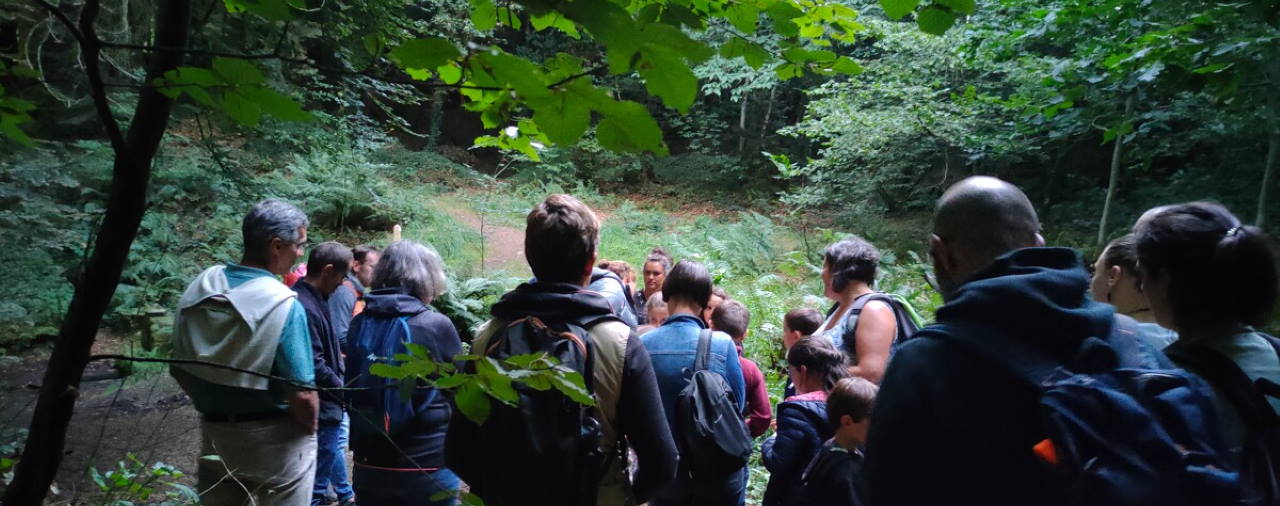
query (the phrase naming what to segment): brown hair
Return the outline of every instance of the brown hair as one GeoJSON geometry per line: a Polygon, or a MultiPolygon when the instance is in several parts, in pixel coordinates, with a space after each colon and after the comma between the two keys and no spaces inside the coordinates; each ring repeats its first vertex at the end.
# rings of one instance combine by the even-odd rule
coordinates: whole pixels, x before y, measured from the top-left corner
{"type": "Polygon", "coordinates": [[[815,309],[807,308],[798,308],[788,311],[784,317],[785,324],[789,330],[800,332],[802,336],[812,335],[821,327],[823,320],[821,313],[815,309]]]}
{"type": "Polygon", "coordinates": [[[585,268],[596,252],[599,240],[600,224],[594,212],[579,200],[569,195],[555,193],[533,208],[527,216],[524,246],[526,258],[535,277],[542,281],[578,283],[582,280],[585,268]]]}
{"type": "Polygon", "coordinates": [[[848,377],[838,381],[828,394],[826,409],[829,424],[833,429],[840,427],[841,416],[848,415],[855,422],[861,422],[869,417],[874,407],[878,387],[872,382],[860,377],[848,377]]]}
{"type": "Polygon", "coordinates": [[[747,332],[750,319],[750,313],[747,307],[739,301],[730,299],[720,304],[712,313],[711,318],[715,329],[726,333],[735,340],[743,338],[747,332]]]}
{"type": "Polygon", "coordinates": [[[786,358],[788,364],[797,368],[804,366],[810,374],[820,374],[824,379],[823,390],[830,391],[842,379],[848,376],[844,354],[834,346],[830,340],[823,336],[801,338],[788,352],[786,358]]]}

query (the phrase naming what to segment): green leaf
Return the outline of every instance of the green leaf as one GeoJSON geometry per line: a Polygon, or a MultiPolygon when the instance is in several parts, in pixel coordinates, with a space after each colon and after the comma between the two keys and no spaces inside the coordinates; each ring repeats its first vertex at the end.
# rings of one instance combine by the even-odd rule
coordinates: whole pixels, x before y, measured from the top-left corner
{"type": "Polygon", "coordinates": [[[518,398],[518,394],[513,388],[511,378],[506,375],[496,360],[490,357],[485,357],[485,359],[477,363],[477,369],[485,380],[486,390],[491,396],[509,405],[514,405],[518,398]]]}
{"type": "Polygon", "coordinates": [[[472,378],[472,376],[464,374],[452,374],[441,377],[434,382],[434,387],[441,389],[451,389],[464,384],[472,378]]]}
{"type": "Polygon", "coordinates": [[[462,55],[459,51],[451,42],[444,39],[432,37],[415,39],[404,42],[390,52],[389,57],[404,69],[412,69],[427,70],[439,68],[462,55]]]}
{"type": "Polygon", "coordinates": [[[935,3],[947,7],[953,11],[967,15],[971,15],[975,12],[976,6],[975,0],[935,0],[935,3]]]}
{"type": "Polygon", "coordinates": [[[570,145],[584,134],[590,124],[590,111],[585,104],[571,99],[567,92],[558,92],[552,102],[559,101],[556,107],[546,107],[535,109],[533,120],[550,141],[557,144],[570,145]]]}
{"type": "Polygon", "coordinates": [[[766,14],[773,20],[772,25],[775,32],[784,37],[794,37],[798,35],[799,27],[794,20],[803,16],[804,12],[791,5],[789,2],[777,1],[766,8],[766,14]]]}
{"type": "Polygon", "coordinates": [[[915,10],[921,0],[880,0],[880,4],[888,17],[894,20],[898,20],[915,10]]]}
{"type": "Polygon", "coordinates": [[[471,8],[470,17],[475,28],[480,31],[488,31],[494,28],[497,23],[497,8],[492,0],[470,0],[471,8]]]}
{"type": "Polygon", "coordinates": [[[642,152],[647,151],[663,156],[668,152],[662,137],[662,131],[656,122],[641,105],[634,102],[619,102],[620,106],[605,116],[597,125],[596,134],[598,141],[606,148],[621,152],[642,152]]]}
{"type": "Polygon", "coordinates": [[[725,16],[733,26],[742,32],[749,35],[755,34],[759,14],[759,10],[757,6],[741,2],[730,5],[725,11],[725,16]]]}
{"type": "Polygon", "coordinates": [[[720,55],[727,59],[732,59],[738,57],[742,57],[748,65],[755,69],[759,69],[770,57],[769,53],[762,47],[757,44],[743,39],[733,38],[721,46],[720,55]]]}
{"type": "Polygon", "coordinates": [[[24,123],[32,119],[27,114],[13,114],[0,112],[0,133],[12,140],[20,144],[27,146],[34,146],[34,141],[17,126],[24,123]]]}
{"type": "Polygon", "coordinates": [[[219,109],[243,126],[254,127],[259,123],[262,114],[260,106],[257,103],[234,90],[228,90],[222,97],[222,101],[218,104],[219,109]]]}
{"type": "Polygon", "coordinates": [[[405,368],[384,363],[375,363],[370,365],[369,370],[370,374],[380,377],[401,380],[408,377],[408,372],[405,368]]]}
{"type": "Polygon", "coordinates": [[[243,88],[238,91],[241,95],[257,104],[261,108],[261,113],[270,115],[281,121],[306,122],[315,119],[310,113],[302,109],[300,104],[288,97],[274,90],[263,87],[243,88]]]}
{"type": "Polygon", "coordinates": [[[950,12],[942,8],[935,6],[929,6],[920,12],[917,17],[917,22],[920,29],[927,33],[935,35],[943,35],[955,22],[955,16],[950,12]]]}
{"type": "Polygon", "coordinates": [[[800,66],[793,63],[787,63],[776,67],[775,73],[779,79],[783,81],[803,76],[804,72],[803,67],[800,66]]]}
{"type": "Polygon", "coordinates": [[[497,7],[497,19],[503,24],[516,30],[520,30],[523,23],[521,18],[512,10],[508,7],[497,7]]]}
{"type": "Polygon", "coordinates": [[[582,375],[576,371],[556,369],[554,374],[549,377],[554,388],[567,396],[574,401],[587,406],[592,406],[596,405],[595,401],[591,394],[586,390],[582,375]]]}
{"type": "Polygon", "coordinates": [[[850,58],[842,56],[838,58],[831,68],[835,72],[847,75],[855,75],[861,73],[863,69],[858,62],[850,58]]]}
{"type": "Polygon", "coordinates": [[[637,69],[640,75],[645,81],[646,87],[652,94],[661,98],[666,105],[683,113],[687,113],[697,96],[698,84],[697,78],[691,68],[677,57],[661,52],[647,52],[637,69]]]}
{"type": "Polygon", "coordinates": [[[456,64],[451,62],[451,63],[437,67],[436,71],[443,83],[451,85],[457,84],[462,79],[462,69],[456,64]]]}
{"type": "Polygon", "coordinates": [[[575,39],[579,39],[580,35],[575,24],[558,12],[554,11],[550,11],[544,14],[531,16],[529,21],[536,31],[541,31],[549,27],[553,27],[575,39]]]}
{"type": "Polygon", "coordinates": [[[478,425],[483,425],[489,416],[491,408],[489,396],[475,383],[468,383],[459,388],[456,392],[454,398],[455,404],[465,417],[472,422],[478,425]]]}
{"type": "Polygon", "coordinates": [[[230,84],[243,85],[261,84],[266,78],[259,69],[251,63],[245,60],[236,58],[215,57],[212,62],[212,70],[223,81],[230,84]]]}
{"type": "Polygon", "coordinates": [[[286,21],[292,18],[292,14],[289,5],[283,0],[223,0],[224,5],[228,12],[235,13],[248,12],[273,21],[286,21]]]}

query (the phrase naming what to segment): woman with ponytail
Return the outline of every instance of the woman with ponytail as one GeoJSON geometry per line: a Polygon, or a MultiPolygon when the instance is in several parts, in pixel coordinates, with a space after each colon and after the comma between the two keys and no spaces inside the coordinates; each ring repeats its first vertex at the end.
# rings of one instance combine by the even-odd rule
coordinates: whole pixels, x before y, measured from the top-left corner
{"type": "Polygon", "coordinates": [[[825,296],[835,302],[818,332],[848,356],[849,375],[862,377],[877,384],[881,381],[890,355],[890,349],[897,335],[897,326],[894,308],[880,299],[864,301],[866,305],[859,304],[860,300],[876,293],[873,289],[881,254],[875,246],[855,235],[826,247],[822,273],[825,296]],[[857,305],[861,310],[852,310],[857,305]]]}
{"type": "Polygon", "coordinates": [[[839,381],[847,376],[844,354],[827,339],[815,335],[798,340],[787,353],[788,370],[797,393],[778,405],[776,434],[762,445],[762,461],[771,474],[763,500],[763,506],[779,506],[790,504],[799,493],[800,477],[805,466],[821,448],[822,444],[833,435],[833,428],[826,422],[826,395],[839,381]]]}
{"type": "Polygon", "coordinates": [[[1265,462],[1280,456],[1280,427],[1266,425],[1280,410],[1280,398],[1263,394],[1280,382],[1280,342],[1256,330],[1268,323],[1277,301],[1278,281],[1275,252],[1259,228],[1244,225],[1222,205],[1205,201],[1150,209],[1138,222],[1134,230],[1142,288],[1158,323],[1179,333],[1180,339],[1165,349],[1167,354],[1179,365],[1204,378],[1213,386],[1215,402],[1226,442],[1237,450],[1244,476],[1272,500],[1280,501],[1279,462],[1265,462]]]}

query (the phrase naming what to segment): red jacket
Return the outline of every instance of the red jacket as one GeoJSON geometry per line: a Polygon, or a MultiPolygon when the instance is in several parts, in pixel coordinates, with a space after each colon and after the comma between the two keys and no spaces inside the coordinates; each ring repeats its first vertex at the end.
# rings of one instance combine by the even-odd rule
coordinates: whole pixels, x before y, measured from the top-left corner
{"type": "Polygon", "coordinates": [[[738,353],[746,387],[746,422],[750,433],[753,438],[758,437],[766,432],[772,419],[772,412],[771,405],[764,376],[756,364],[751,360],[744,357],[742,348],[739,344],[738,353]]]}

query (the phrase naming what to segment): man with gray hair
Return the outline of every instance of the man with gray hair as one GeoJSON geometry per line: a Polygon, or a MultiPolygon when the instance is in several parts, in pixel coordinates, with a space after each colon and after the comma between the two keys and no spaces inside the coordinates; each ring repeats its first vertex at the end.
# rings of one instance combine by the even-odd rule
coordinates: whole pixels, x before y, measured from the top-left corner
{"type": "Polygon", "coordinates": [[[938,201],[929,249],[945,304],[937,312],[937,323],[924,328],[897,350],[883,380],[871,422],[865,470],[869,504],[884,506],[935,504],[999,506],[1058,504],[1067,494],[1055,493],[1055,475],[1037,451],[1048,436],[1041,422],[1040,390],[999,361],[991,343],[1013,343],[1061,366],[1072,366],[1083,342],[1090,337],[1109,339],[1115,320],[1113,308],[1085,296],[1091,282],[1077,253],[1069,248],[1044,248],[1037,215],[1027,196],[1015,186],[993,177],[971,177],[954,184],[938,201]]]}
{"type": "Polygon", "coordinates": [[[269,199],[258,203],[243,220],[242,231],[244,246],[241,262],[212,266],[193,279],[179,301],[174,323],[173,358],[212,364],[175,364],[169,369],[201,415],[202,451],[197,467],[198,487],[205,505],[300,505],[309,503],[315,470],[318,399],[316,391],[309,389],[316,382],[307,316],[295,293],[278,280],[304,253],[309,222],[305,214],[290,203],[269,199]]]}

